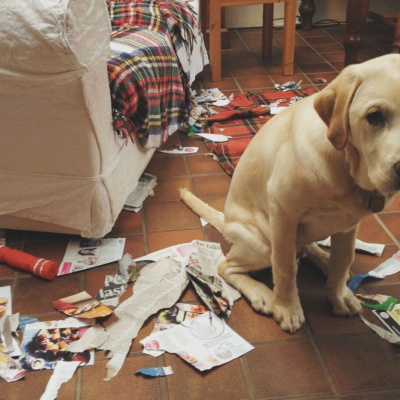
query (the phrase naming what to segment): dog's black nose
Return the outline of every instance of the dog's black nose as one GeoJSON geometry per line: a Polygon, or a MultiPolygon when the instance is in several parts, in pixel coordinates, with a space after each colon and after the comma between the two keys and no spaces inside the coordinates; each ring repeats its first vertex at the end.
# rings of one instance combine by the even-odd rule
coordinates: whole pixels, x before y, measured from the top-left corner
{"type": "Polygon", "coordinates": [[[399,161],[397,162],[393,165],[393,167],[397,175],[400,176],[400,161],[399,161]]]}

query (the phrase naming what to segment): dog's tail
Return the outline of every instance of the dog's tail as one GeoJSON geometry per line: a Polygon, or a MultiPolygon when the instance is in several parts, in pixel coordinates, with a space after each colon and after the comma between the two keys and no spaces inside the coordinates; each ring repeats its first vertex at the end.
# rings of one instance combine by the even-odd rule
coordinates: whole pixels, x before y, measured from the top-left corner
{"type": "Polygon", "coordinates": [[[210,206],[194,195],[188,189],[184,188],[180,188],[180,196],[184,203],[203,219],[211,225],[215,227],[218,231],[224,234],[224,214],[210,206]]]}

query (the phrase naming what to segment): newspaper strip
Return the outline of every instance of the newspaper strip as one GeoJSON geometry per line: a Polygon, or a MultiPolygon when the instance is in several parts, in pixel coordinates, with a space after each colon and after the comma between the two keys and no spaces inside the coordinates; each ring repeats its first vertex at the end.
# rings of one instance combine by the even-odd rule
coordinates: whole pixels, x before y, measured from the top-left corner
{"type": "Polygon", "coordinates": [[[4,229],[0,229],[0,245],[6,245],[6,234],[4,229]]]}
{"type": "Polygon", "coordinates": [[[73,239],[69,241],[65,255],[60,265],[58,276],[85,270],[120,260],[122,257],[125,244],[125,238],[111,238],[109,239],[73,239]]]}
{"type": "Polygon", "coordinates": [[[174,328],[157,332],[149,336],[149,340],[146,345],[151,349],[164,350],[170,353],[174,353],[199,370],[204,371],[226,363],[254,349],[252,345],[246,341],[235,332],[221,319],[214,314],[210,312],[201,315],[191,321],[187,326],[181,325],[174,328]]]}
{"type": "Polygon", "coordinates": [[[70,343],[66,348],[66,350],[75,353],[82,353],[86,350],[96,349],[100,347],[110,336],[105,332],[105,328],[99,325],[95,325],[90,327],[79,339],[70,343]]]}
{"type": "Polygon", "coordinates": [[[136,281],[140,273],[140,267],[136,265],[130,254],[125,254],[118,262],[117,272],[113,275],[106,275],[103,288],[97,293],[96,298],[105,305],[115,307],[118,305],[120,296],[125,292],[128,286],[128,283],[136,281]]]}
{"type": "MultiPolygon", "coordinates": [[[[383,244],[367,243],[362,241],[358,239],[356,239],[356,251],[360,251],[364,252],[381,257],[385,248],[385,245],[383,244]]],[[[328,237],[327,239],[316,242],[320,245],[324,247],[330,247],[331,245],[331,237],[328,237]]]]}
{"type": "Polygon", "coordinates": [[[153,190],[157,183],[157,178],[153,175],[147,173],[143,173],[138,182],[137,186],[133,192],[129,195],[125,203],[124,209],[130,211],[138,212],[143,207],[143,203],[148,196],[154,194],[153,190]]]}
{"type": "Polygon", "coordinates": [[[54,307],[65,314],[72,317],[85,319],[88,318],[102,318],[112,314],[113,311],[88,294],[86,291],[84,291],[77,294],[53,301],[54,307]]]}
{"type": "Polygon", "coordinates": [[[79,361],[73,361],[67,362],[63,361],[59,361],[56,365],[53,373],[46,387],[45,391],[39,400],[53,400],[57,398],[58,392],[62,384],[68,382],[73,376],[80,363],[79,361]]]}
{"type": "Polygon", "coordinates": [[[105,380],[109,380],[117,374],[122,366],[128,353],[133,339],[137,336],[138,332],[147,318],[157,312],[161,309],[170,307],[175,304],[189,282],[185,270],[185,263],[169,258],[164,258],[144,268],[134,286],[133,295],[118,306],[114,312],[118,320],[105,329],[109,337],[106,342],[97,348],[110,351],[109,357],[111,358],[107,365],[107,375],[105,380]]]}
{"type": "Polygon", "coordinates": [[[397,253],[374,269],[365,274],[359,274],[355,275],[351,282],[349,283],[348,288],[354,292],[360,284],[365,278],[373,278],[382,279],[390,275],[400,272],[400,250],[397,253]]]}
{"type": "Polygon", "coordinates": [[[0,352],[6,353],[9,357],[21,357],[22,353],[21,347],[19,343],[14,334],[17,332],[19,323],[19,314],[12,314],[12,307],[11,286],[0,287],[0,352]]]}

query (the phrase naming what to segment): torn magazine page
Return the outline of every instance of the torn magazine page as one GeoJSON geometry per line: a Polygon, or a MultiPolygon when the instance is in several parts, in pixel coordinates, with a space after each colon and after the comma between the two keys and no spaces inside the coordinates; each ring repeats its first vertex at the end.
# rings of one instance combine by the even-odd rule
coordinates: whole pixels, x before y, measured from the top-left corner
{"type": "Polygon", "coordinates": [[[387,341],[393,344],[400,345],[400,336],[385,329],[377,325],[370,322],[365,318],[361,315],[360,316],[361,320],[370,328],[382,338],[387,341]]]}
{"type": "MultiPolygon", "coordinates": [[[[182,322],[191,320],[202,314],[206,313],[207,311],[206,307],[192,304],[182,303],[177,303],[172,307],[164,310],[159,313],[157,320],[153,329],[152,334],[159,331],[173,328],[177,326],[182,322]]],[[[151,350],[149,345],[147,345],[149,340],[148,337],[140,341],[140,342],[144,347],[143,353],[151,355],[154,357],[158,357],[164,353],[164,351],[156,350],[151,350]]]]}
{"type": "Polygon", "coordinates": [[[122,258],[125,244],[125,238],[95,239],[85,239],[73,239],[69,241],[65,255],[62,261],[58,272],[58,276],[67,274],[92,268],[117,261],[122,258]]]}
{"type": "Polygon", "coordinates": [[[46,369],[53,369],[58,361],[79,361],[81,365],[92,365],[94,361],[94,355],[92,351],[87,351],[80,353],[72,353],[66,349],[69,343],[78,340],[86,332],[89,327],[84,323],[74,318],[68,318],[65,320],[39,322],[27,325],[26,324],[22,345],[25,352],[25,357],[21,362],[24,368],[31,371],[46,369]]]}
{"type": "Polygon", "coordinates": [[[389,311],[393,309],[398,302],[398,299],[387,295],[377,294],[356,294],[357,298],[363,306],[372,309],[389,311]]]}
{"type": "Polygon", "coordinates": [[[13,382],[18,380],[24,377],[25,371],[19,362],[11,357],[7,354],[0,351],[0,378],[4,379],[7,382],[13,382]]]}
{"type": "Polygon", "coordinates": [[[208,312],[192,320],[185,326],[182,324],[174,328],[157,332],[149,336],[149,340],[148,345],[153,349],[157,349],[164,350],[170,353],[174,353],[199,370],[204,371],[226,363],[254,349],[254,347],[232,330],[222,319],[218,318],[215,314],[208,312]]]}
{"type": "Polygon", "coordinates": [[[142,208],[144,200],[150,195],[154,195],[153,189],[157,184],[157,178],[153,175],[147,173],[143,173],[138,182],[138,184],[134,191],[129,195],[125,203],[124,209],[126,210],[138,212],[142,208]]]}
{"type": "Polygon", "coordinates": [[[190,279],[199,295],[210,310],[222,317],[229,317],[234,302],[241,297],[240,292],[228,284],[223,278],[218,275],[217,268],[219,264],[223,261],[225,257],[221,250],[220,244],[202,241],[197,241],[197,251],[192,252],[186,269],[190,279]]]}
{"type": "Polygon", "coordinates": [[[111,358],[107,365],[107,381],[117,374],[122,366],[129,351],[132,341],[137,335],[140,329],[149,316],[153,315],[161,309],[173,306],[178,300],[188,283],[188,281],[185,269],[185,264],[170,258],[165,258],[148,265],[142,271],[133,288],[133,295],[118,306],[114,312],[118,320],[106,328],[106,333],[109,334],[109,339],[99,348],[110,351],[109,357],[111,358]]]}
{"type": "Polygon", "coordinates": [[[99,300],[95,299],[91,296],[85,291],[84,291],[77,294],[53,301],[54,307],[65,314],[72,317],[85,319],[86,318],[102,318],[108,316],[113,312],[109,308],[102,304],[101,304],[99,300]]]}
{"type": "Polygon", "coordinates": [[[199,148],[197,147],[184,147],[180,146],[176,149],[166,150],[157,150],[160,152],[168,154],[184,155],[196,153],[197,152],[199,148]]]}
{"type": "MultiPolygon", "coordinates": [[[[385,246],[384,244],[367,243],[362,241],[358,239],[356,239],[356,251],[361,251],[374,255],[381,257],[383,253],[385,246]]],[[[316,242],[320,245],[324,247],[330,247],[331,245],[331,237],[328,237],[327,239],[316,242]]]]}
{"type": "Polygon", "coordinates": [[[72,361],[68,362],[63,361],[59,361],[56,365],[53,373],[49,380],[47,385],[45,391],[39,400],[54,400],[57,398],[58,392],[62,384],[68,382],[73,376],[76,370],[80,364],[77,360],[76,362],[72,361]]]}
{"type": "Polygon", "coordinates": [[[352,292],[356,289],[365,278],[371,278],[382,279],[390,275],[400,272],[400,250],[397,253],[374,269],[365,274],[359,274],[355,275],[351,282],[349,283],[348,287],[352,292]]]}
{"type": "Polygon", "coordinates": [[[155,377],[165,376],[173,374],[172,367],[170,366],[166,366],[168,367],[161,367],[147,368],[143,368],[136,371],[135,374],[141,374],[146,376],[155,377]]]}
{"type": "Polygon", "coordinates": [[[386,310],[388,311],[382,310],[373,310],[373,312],[380,320],[387,329],[394,334],[396,334],[400,339],[400,305],[395,305],[392,310],[386,310]]]}
{"type": "Polygon", "coordinates": [[[217,88],[212,88],[208,89],[199,89],[194,92],[195,100],[197,104],[207,103],[208,102],[212,102],[214,106],[215,105],[220,106],[225,106],[229,104],[230,100],[217,88]]]}

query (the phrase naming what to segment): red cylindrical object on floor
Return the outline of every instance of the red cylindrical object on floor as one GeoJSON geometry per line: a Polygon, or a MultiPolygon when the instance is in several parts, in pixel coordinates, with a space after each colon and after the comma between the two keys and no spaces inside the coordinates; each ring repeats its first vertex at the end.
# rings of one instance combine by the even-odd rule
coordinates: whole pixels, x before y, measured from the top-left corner
{"type": "Polygon", "coordinates": [[[10,265],[24,270],[29,271],[43,278],[50,280],[54,279],[57,275],[59,267],[55,262],[41,258],[38,258],[29,254],[9,247],[4,245],[0,245],[0,262],[4,262],[10,265]]]}

